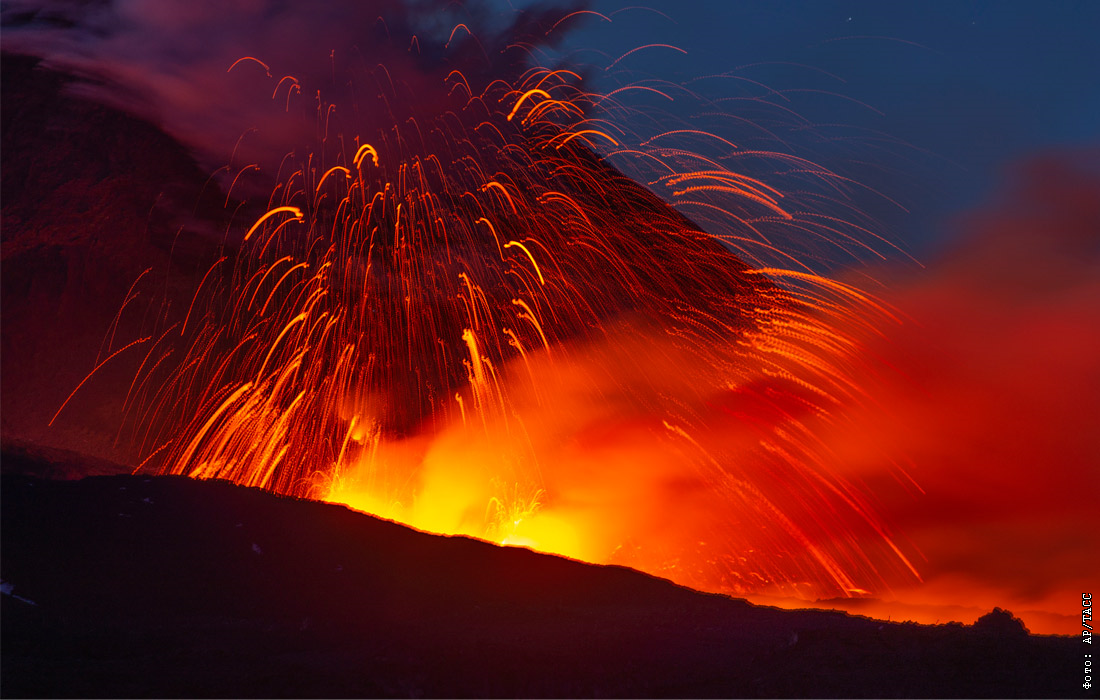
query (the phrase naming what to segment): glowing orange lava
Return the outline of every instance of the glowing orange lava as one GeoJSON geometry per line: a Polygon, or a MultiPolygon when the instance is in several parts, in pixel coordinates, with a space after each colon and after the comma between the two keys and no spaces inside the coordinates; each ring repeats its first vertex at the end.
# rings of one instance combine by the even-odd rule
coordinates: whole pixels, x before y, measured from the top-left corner
{"type": "MultiPolygon", "coordinates": [[[[266,209],[238,238],[232,262],[210,270],[181,323],[156,336],[142,365],[150,372],[134,389],[139,441],[148,456],[141,469],[235,482],[340,503],[433,532],[468,535],[597,562],[627,564],[701,589],[814,598],[860,596],[919,578],[911,546],[892,535],[865,488],[850,478],[823,437],[869,400],[859,378],[875,370],[864,349],[879,325],[897,323],[889,308],[847,285],[821,277],[788,241],[807,240],[862,254],[861,227],[811,209],[801,192],[835,186],[841,179],[795,156],[752,149],[699,129],[631,128],[631,95],[668,97],[669,88],[590,94],[576,71],[529,68],[512,85],[496,78],[477,90],[475,78],[455,69],[445,79],[448,97],[438,114],[417,115],[383,132],[328,140],[273,188],[266,209]],[[686,132],[719,148],[695,154],[669,135],[686,132]],[[708,221],[706,233],[635,180],[708,221]]],[[[280,107],[304,88],[289,74],[276,82],[269,72],[280,107]]],[[[317,120],[327,130],[333,107],[317,101],[317,120]]],[[[386,105],[403,98],[390,83],[386,105]]]]}

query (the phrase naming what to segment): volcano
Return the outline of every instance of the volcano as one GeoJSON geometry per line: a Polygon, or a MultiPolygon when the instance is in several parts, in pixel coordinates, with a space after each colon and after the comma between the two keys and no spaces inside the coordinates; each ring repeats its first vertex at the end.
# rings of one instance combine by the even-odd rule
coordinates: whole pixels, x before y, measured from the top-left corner
{"type": "MultiPolygon", "coordinates": [[[[586,560],[631,565],[709,590],[744,592],[765,585],[802,586],[827,596],[848,596],[916,573],[863,496],[823,461],[810,427],[852,392],[850,342],[820,317],[845,313],[836,302],[784,290],[644,187],[637,185],[582,143],[589,130],[540,117],[571,102],[547,98],[537,105],[523,96],[550,93],[540,87],[456,100],[466,130],[412,129],[387,146],[360,145],[348,166],[311,166],[314,154],[261,199],[234,201],[245,166],[220,193],[216,176],[203,176],[182,147],[146,122],[76,95],[85,84],[14,57],[8,60],[9,151],[22,160],[7,181],[5,355],[7,439],[79,452],[157,472],[225,479],[286,494],[342,502],[427,529],[531,546],[586,560]],[[527,123],[511,123],[525,101],[527,123]]],[[[760,231],[794,218],[779,206],[775,189],[740,173],[704,170],[659,179],[672,191],[738,193],[742,215],[761,214],[760,231]]],[[[556,73],[534,72],[522,80],[564,94],[576,89],[556,73]]]]}
{"type": "MultiPolygon", "coordinates": [[[[260,204],[224,194],[216,181],[195,162],[193,153],[147,120],[80,95],[86,80],[46,67],[35,57],[4,53],[3,58],[4,235],[5,413],[7,439],[44,444],[132,464],[147,456],[108,434],[119,435],[124,398],[113,394],[136,375],[137,361],[125,356],[103,368],[106,377],[73,396],[75,404],[50,431],[43,430],[67,396],[112,349],[172,319],[181,322],[195,306],[205,278],[206,288],[232,278],[232,262],[240,253],[240,228],[265,213],[260,204]],[[222,255],[229,264],[212,267],[222,255]]],[[[753,300],[775,288],[764,276],[746,274],[747,266],[683,215],[628,178],[586,147],[574,147],[572,167],[585,174],[577,188],[599,182],[601,215],[630,225],[638,236],[614,263],[632,271],[626,280],[610,275],[589,282],[598,291],[585,293],[589,308],[574,317],[565,312],[545,333],[566,340],[583,334],[605,319],[640,311],[632,294],[650,293],[663,308],[647,312],[671,314],[692,303],[705,319],[715,319],[734,328],[748,328],[753,300]],[[676,232],[686,264],[646,270],[648,259],[638,252],[659,244],[658,230],[641,224],[654,219],[676,232]]],[[[384,395],[380,429],[389,434],[404,435],[421,430],[430,413],[429,396],[449,395],[468,381],[460,362],[449,363],[443,376],[434,377],[406,350],[420,339],[399,334],[374,338],[373,352],[386,360],[386,381],[374,387],[384,395]]],[[[380,298],[366,313],[399,313],[385,305],[406,292],[400,272],[388,256],[380,256],[373,277],[347,293],[375,292],[380,298]]],[[[436,331],[457,355],[465,352],[460,321],[444,314],[436,331]]],[[[428,310],[445,303],[451,291],[428,278],[423,287],[428,310]]],[[[464,250],[470,241],[447,242],[446,256],[467,257],[477,267],[483,252],[464,250]]],[[[509,238],[509,228],[484,235],[488,243],[509,238]]],[[[441,203],[469,217],[456,196],[441,203]]],[[[560,261],[599,268],[599,258],[560,261]]],[[[492,298],[505,290],[478,290],[492,298]]],[[[519,226],[518,221],[503,221],[496,226],[519,226]]],[[[481,167],[508,167],[492,160],[481,167]]]]}
{"type": "MultiPolygon", "coordinates": [[[[305,494],[293,477],[279,495],[228,484],[129,473],[151,455],[119,430],[144,360],[126,344],[174,322],[186,327],[195,307],[216,327],[219,297],[201,298],[203,285],[233,287],[242,231],[264,211],[224,193],[185,147],[150,122],[73,94],[73,77],[47,70],[31,58],[3,55],[3,221],[3,693],[36,696],[571,696],[697,696],[1065,695],[1074,676],[1068,639],[1033,637],[1010,614],[997,610],[973,626],[900,624],[819,612],[783,612],[693,590],[618,566],[597,566],[466,538],[433,536],[336,506],[285,497],[305,494]]],[[[606,218],[675,229],[688,260],[643,273],[598,297],[603,280],[575,273],[571,279],[607,305],[557,324],[555,342],[583,340],[587,327],[637,312],[632,288],[653,299],[677,350],[720,328],[742,340],[753,328],[756,305],[778,289],[684,217],[574,141],[569,162],[615,190],[602,212],[606,218]]],[[[371,435],[359,441],[347,415],[334,420],[364,453],[383,440],[405,441],[432,423],[430,408],[468,384],[489,387],[488,371],[476,382],[480,348],[454,324],[440,329],[446,352],[466,360],[427,377],[411,354],[411,334],[378,342],[385,370],[363,383],[369,389],[386,388],[371,435]]],[[[875,579],[880,558],[845,558],[850,519],[838,534],[816,516],[839,503],[862,516],[864,503],[841,484],[827,482],[837,501],[816,501],[770,462],[773,491],[755,501],[810,514],[794,527],[818,564],[786,564],[808,580],[818,576],[847,595],[849,569],[875,579]]],[[[736,438],[754,444],[777,424],[811,415],[812,397],[798,383],[769,377],[699,399],[669,382],[651,394],[682,406],[689,417],[703,404],[715,414],[712,438],[734,423],[744,428],[736,438]]],[[[677,423],[636,413],[582,424],[577,443],[601,460],[619,445],[660,431],[662,450],[704,449],[677,423]]],[[[631,479],[596,484],[605,492],[645,493],[653,483],[695,505],[706,480],[630,470],[631,479]]],[[[370,279],[372,294],[411,324],[395,263],[370,279]]],[[[753,521],[751,511],[726,538],[761,528],[789,561],[782,526],[753,521]]],[[[516,234],[515,267],[532,287],[543,273],[516,234]]],[[[318,454],[338,451],[340,435],[305,424],[300,433],[320,434],[318,454]]],[[[181,425],[153,413],[142,429],[178,438],[181,425]]],[[[615,260],[640,269],[635,253],[654,242],[641,236],[615,260]]],[[[856,524],[885,551],[894,546],[871,519],[856,524]]],[[[183,400],[162,405],[201,423],[208,419],[183,400]]],[[[490,286],[484,306],[510,307],[513,301],[490,286]]],[[[604,352],[598,370],[619,362],[625,353],[604,352]]],[[[295,478],[313,467],[290,459],[288,470],[295,478]]],[[[663,544],[660,520],[645,539],[663,544]]],[[[443,298],[451,287],[427,288],[429,299],[443,298]]],[[[731,580],[769,560],[760,554],[731,580]]],[[[385,215],[396,237],[400,208],[385,215]]]]}

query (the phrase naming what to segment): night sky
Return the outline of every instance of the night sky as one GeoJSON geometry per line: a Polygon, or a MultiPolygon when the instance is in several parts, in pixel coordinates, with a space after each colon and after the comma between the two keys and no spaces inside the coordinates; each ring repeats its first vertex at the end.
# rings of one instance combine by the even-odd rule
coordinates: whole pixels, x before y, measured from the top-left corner
{"type": "MultiPolygon", "coordinates": [[[[950,234],[949,217],[980,204],[1000,182],[1006,166],[1037,151],[1100,145],[1100,14],[1100,3],[1085,0],[1043,3],[1014,0],[937,0],[903,3],[868,0],[778,0],[770,2],[682,2],[655,0],[643,4],[668,16],[638,10],[615,13],[612,24],[591,16],[573,33],[562,49],[598,47],[614,58],[645,43],[667,43],[688,51],[687,55],[656,49],[631,56],[631,67],[668,78],[672,72],[686,79],[732,71],[777,89],[797,89],[792,107],[812,122],[850,125],[847,135],[857,139],[895,139],[906,146],[892,145],[892,169],[879,184],[910,211],[885,213],[881,220],[919,260],[933,254],[950,234]]],[[[829,167],[840,155],[818,146],[813,158],[829,167]]],[[[626,3],[597,2],[590,8],[609,15],[626,3]]]]}

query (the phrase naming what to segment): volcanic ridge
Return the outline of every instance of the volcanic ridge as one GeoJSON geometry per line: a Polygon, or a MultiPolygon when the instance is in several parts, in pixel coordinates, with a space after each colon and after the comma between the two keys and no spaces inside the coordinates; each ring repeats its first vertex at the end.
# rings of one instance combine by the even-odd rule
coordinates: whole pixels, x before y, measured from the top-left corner
{"type": "Polygon", "coordinates": [[[778,610],[692,590],[623,567],[599,566],[466,538],[431,535],[338,506],[288,498],[223,482],[122,475],[59,482],[24,475],[48,468],[27,456],[5,454],[2,496],[3,604],[2,692],[5,697],[472,697],[1066,697],[1075,672],[1074,638],[1032,636],[1009,614],[998,609],[971,626],[884,622],[835,612],[778,610]]]}

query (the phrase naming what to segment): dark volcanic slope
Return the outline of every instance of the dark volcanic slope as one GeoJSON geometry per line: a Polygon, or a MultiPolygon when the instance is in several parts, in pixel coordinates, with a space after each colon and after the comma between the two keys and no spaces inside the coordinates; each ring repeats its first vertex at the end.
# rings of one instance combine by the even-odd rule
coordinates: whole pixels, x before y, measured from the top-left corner
{"type": "Polygon", "coordinates": [[[122,420],[122,402],[144,353],[130,351],[107,364],[75,397],[51,428],[48,423],[71,392],[109,352],[153,331],[155,319],[173,306],[171,314],[182,315],[197,277],[215,258],[217,232],[225,229],[224,195],[219,195],[183,147],[148,122],[82,98],[68,89],[75,79],[42,67],[36,58],[0,53],[2,124],[0,131],[0,323],[3,328],[0,358],[0,432],[5,443],[20,441],[90,454],[102,459],[127,462],[136,457],[125,443],[113,440],[122,420]],[[132,287],[135,296],[112,333],[113,322],[132,287]]]}
{"type": "Polygon", "coordinates": [[[689,590],[627,569],[595,566],[466,539],[431,536],[330,505],[287,499],[227,484],[168,477],[96,477],[64,483],[6,475],[3,479],[2,695],[19,696],[665,696],[917,696],[1069,696],[1079,691],[1079,643],[1072,638],[1030,637],[1007,616],[990,615],[974,627],[891,624],[837,613],[780,611],[689,590]]]}

